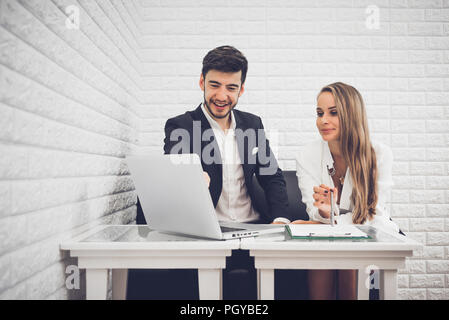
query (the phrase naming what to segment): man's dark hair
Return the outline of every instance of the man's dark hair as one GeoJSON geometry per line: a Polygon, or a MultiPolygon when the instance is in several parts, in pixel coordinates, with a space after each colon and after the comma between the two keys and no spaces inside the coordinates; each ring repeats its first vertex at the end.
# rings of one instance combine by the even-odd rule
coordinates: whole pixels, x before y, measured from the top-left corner
{"type": "Polygon", "coordinates": [[[216,70],[222,72],[235,72],[242,71],[241,79],[242,85],[245,81],[248,68],[248,62],[246,58],[240,51],[235,48],[231,46],[220,46],[208,52],[206,56],[204,57],[203,62],[202,74],[205,80],[207,72],[211,70],[216,70]]]}

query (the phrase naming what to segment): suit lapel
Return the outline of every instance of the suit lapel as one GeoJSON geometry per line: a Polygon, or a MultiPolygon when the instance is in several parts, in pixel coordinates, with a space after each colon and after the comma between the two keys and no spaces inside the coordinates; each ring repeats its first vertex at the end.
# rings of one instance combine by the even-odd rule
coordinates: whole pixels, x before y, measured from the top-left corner
{"type": "MultiPolygon", "coordinates": [[[[323,152],[322,179],[323,183],[334,188],[334,183],[328,172],[327,165],[331,169],[334,165],[334,161],[327,142],[323,140],[323,152]]],[[[342,209],[350,210],[350,198],[352,191],[352,179],[348,168],[346,172],[342,192],[340,199],[340,203],[339,207],[342,209]]]]}
{"type": "Polygon", "coordinates": [[[203,169],[208,173],[211,180],[210,189],[212,200],[215,208],[217,204],[222,191],[222,187],[223,179],[221,155],[216,138],[210,125],[201,108],[201,103],[193,113],[193,120],[201,122],[201,152],[200,156],[203,169]],[[203,141],[203,135],[207,129],[210,134],[206,137],[207,141],[203,141]],[[210,161],[205,162],[204,160],[210,160],[211,156],[215,160],[210,163],[210,161]]]}
{"type": "MultiPolygon", "coordinates": [[[[221,156],[217,142],[216,138],[210,125],[201,108],[201,103],[194,112],[194,120],[201,122],[201,152],[209,145],[211,146],[207,149],[213,151],[205,157],[210,156],[217,159],[214,164],[218,165],[217,169],[221,171],[221,156]],[[205,141],[203,141],[203,135],[206,130],[211,134],[207,136],[205,141]]],[[[202,158],[202,163],[204,158],[202,158]]],[[[210,164],[205,164],[208,165],[210,164]]]]}

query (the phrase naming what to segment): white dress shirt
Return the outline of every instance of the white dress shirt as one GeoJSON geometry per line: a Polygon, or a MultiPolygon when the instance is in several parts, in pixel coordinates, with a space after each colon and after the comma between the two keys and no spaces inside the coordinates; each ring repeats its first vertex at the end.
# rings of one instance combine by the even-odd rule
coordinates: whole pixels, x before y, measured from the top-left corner
{"type": "Polygon", "coordinates": [[[237,141],[235,136],[236,122],[232,111],[230,115],[231,119],[230,128],[224,132],[217,122],[207,113],[203,103],[202,110],[214,133],[220,151],[222,162],[223,182],[221,194],[216,207],[216,213],[220,221],[250,222],[258,220],[260,216],[258,212],[253,208],[249,194],[248,194],[245,182],[243,169],[238,149],[237,141]]]}
{"type": "MultiPolygon", "coordinates": [[[[302,200],[306,205],[306,209],[311,220],[319,221],[323,223],[329,224],[331,219],[325,219],[319,214],[318,209],[313,204],[315,200],[313,198],[313,187],[324,184],[332,188],[335,187],[333,181],[328,172],[327,166],[333,168],[333,160],[327,141],[321,140],[315,141],[302,148],[297,158],[297,170],[298,182],[302,195],[302,200]]],[[[390,191],[393,184],[392,174],[393,156],[390,148],[383,144],[372,142],[376,154],[378,177],[377,183],[378,185],[378,200],[376,208],[376,213],[372,220],[367,220],[364,225],[369,225],[390,233],[398,233],[400,228],[391,220],[387,207],[390,191]]],[[[351,174],[348,167],[345,175],[343,187],[337,212],[343,209],[350,211],[336,217],[337,224],[353,224],[352,219],[352,214],[353,204],[350,199],[353,187],[351,174]]]]}

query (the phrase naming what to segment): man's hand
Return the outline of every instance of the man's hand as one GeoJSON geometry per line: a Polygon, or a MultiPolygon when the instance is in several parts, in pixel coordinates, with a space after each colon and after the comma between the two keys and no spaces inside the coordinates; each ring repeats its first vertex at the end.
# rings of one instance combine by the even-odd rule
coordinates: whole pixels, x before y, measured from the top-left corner
{"type": "Polygon", "coordinates": [[[206,181],[207,186],[209,189],[210,183],[210,178],[208,174],[208,173],[203,171],[203,174],[206,181]]]}

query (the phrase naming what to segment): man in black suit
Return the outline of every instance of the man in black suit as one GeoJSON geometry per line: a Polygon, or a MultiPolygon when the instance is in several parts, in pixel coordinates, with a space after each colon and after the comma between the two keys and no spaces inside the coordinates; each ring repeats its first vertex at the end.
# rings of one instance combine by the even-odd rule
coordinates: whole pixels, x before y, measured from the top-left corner
{"type": "Polygon", "coordinates": [[[281,171],[266,139],[261,117],[234,109],[238,103],[238,99],[244,92],[244,85],[247,69],[247,60],[237,49],[227,46],[223,46],[210,51],[203,60],[203,68],[199,83],[204,95],[204,102],[194,110],[168,120],[165,126],[164,150],[165,154],[174,153],[194,153],[199,154],[206,179],[210,182],[209,188],[212,200],[220,220],[231,220],[241,222],[261,222],[265,223],[280,222],[288,222],[286,185],[281,171]],[[260,216],[254,207],[254,195],[252,179],[254,173],[265,193],[269,209],[268,216],[260,216]],[[224,184],[224,181],[241,185],[237,190],[224,184]],[[232,197],[238,200],[233,204],[232,197]],[[235,212],[230,214],[229,209],[235,212]]]}
{"type": "MultiPolygon", "coordinates": [[[[164,152],[168,154],[173,153],[195,153],[199,155],[218,220],[255,223],[290,223],[290,218],[287,211],[288,202],[285,180],[266,139],[264,128],[260,117],[235,109],[239,98],[243,94],[248,66],[247,60],[241,52],[230,46],[223,46],[211,50],[204,58],[199,84],[204,94],[204,101],[194,110],[167,120],[165,127],[164,152]],[[255,175],[265,194],[269,210],[261,213],[255,206],[253,175],[255,175]]],[[[227,268],[224,273],[224,298],[256,298],[255,283],[255,271],[247,251],[234,251],[232,258],[228,259],[227,268]],[[234,269],[247,272],[233,272],[243,277],[237,281],[225,281],[234,269]],[[235,295],[244,291],[237,284],[252,282],[246,295],[235,295]]],[[[137,222],[144,222],[143,215],[139,207],[137,222]]]]}

